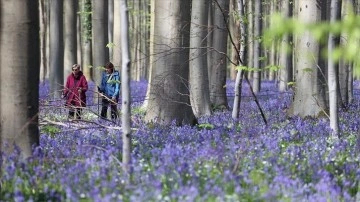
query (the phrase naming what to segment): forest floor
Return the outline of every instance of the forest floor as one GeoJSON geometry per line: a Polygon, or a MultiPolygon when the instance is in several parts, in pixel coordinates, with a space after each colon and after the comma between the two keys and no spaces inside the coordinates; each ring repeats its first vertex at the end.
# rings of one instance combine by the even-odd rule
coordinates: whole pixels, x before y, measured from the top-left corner
{"type": "MultiPolygon", "coordinates": [[[[84,121],[67,121],[63,101],[52,101],[47,99],[48,93],[47,83],[40,85],[40,146],[35,149],[34,157],[25,162],[19,160],[18,153],[3,154],[3,167],[6,171],[1,181],[0,201],[23,199],[27,200],[92,201],[360,201],[360,117],[360,106],[359,83],[355,82],[354,102],[345,110],[339,110],[340,138],[332,138],[329,126],[329,120],[325,118],[318,119],[312,118],[286,117],[286,111],[291,102],[292,92],[278,93],[274,82],[267,81],[262,83],[262,89],[258,96],[260,104],[268,123],[266,126],[246,84],[244,86],[239,120],[232,120],[230,111],[215,112],[212,116],[200,118],[198,126],[161,126],[143,123],[144,112],[140,107],[145,97],[146,89],[146,82],[131,82],[132,98],[132,172],[130,178],[122,169],[122,148],[121,123],[113,123],[98,119],[96,115],[98,111],[97,98],[93,96],[92,90],[88,91],[88,109],[84,112],[84,121]]],[[[230,108],[232,106],[233,82],[227,82],[227,88],[230,108]]],[[[90,82],[90,89],[94,89],[94,84],[90,82]]]]}

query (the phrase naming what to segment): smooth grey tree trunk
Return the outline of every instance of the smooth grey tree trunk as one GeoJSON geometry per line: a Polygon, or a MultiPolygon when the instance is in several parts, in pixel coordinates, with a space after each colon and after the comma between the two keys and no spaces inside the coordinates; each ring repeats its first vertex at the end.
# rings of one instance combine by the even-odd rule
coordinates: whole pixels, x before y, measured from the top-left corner
{"type": "Polygon", "coordinates": [[[208,75],[207,66],[206,50],[207,40],[206,41],[207,33],[208,14],[209,6],[209,0],[198,0],[196,1],[192,1],[192,6],[190,36],[190,47],[189,65],[190,73],[189,77],[190,85],[190,99],[192,108],[194,113],[196,117],[207,116],[211,115],[209,87],[208,75]]]}
{"type": "Polygon", "coordinates": [[[253,89],[254,93],[258,93],[260,91],[261,87],[261,66],[260,57],[261,55],[260,40],[259,38],[261,34],[261,18],[262,6],[261,2],[256,0],[254,3],[254,46],[253,59],[255,72],[254,70],[253,75],[253,89]]]}
{"type": "Polygon", "coordinates": [[[71,72],[71,68],[73,64],[77,63],[77,28],[76,24],[77,20],[77,8],[78,2],[73,0],[64,0],[64,83],[66,82],[66,78],[71,72]]]}
{"type": "MultiPolygon", "coordinates": [[[[108,42],[113,43],[114,25],[114,0],[108,0],[108,42]]],[[[109,61],[113,61],[113,47],[111,45],[108,47],[109,51],[109,61]]]]}
{"type": "Polygon", "coordinates": [[[1,123],[0,132],[0,150],[7,153],[11,153],[14,149],[14,145],[17,145],[21,151],[21,155],[24,159],[32,155],[32,147],[39,145],[38,111],[39,107],[39,92],[38,87],[39,83],[40,63],[39,9],[38,5],[38,1],[30,0],[12,0],[10,1],[1,1],[0,12],[0,68],[0,119],[1,123]]]}
{"type": "MultiPolygon", "coordinates": [[[[351,94],[353,93],[348,91],[350,86],[348,84],[350,79],[352,82],[352,78],[350,78],[350,71],[352,71],[352,63],[344,60],[345,59],[341,59],[339,63],[339,86],[340,90],[341,98],[344,104],[349,104],[351,101],[349,93],[351,94]]],[[[341,17],[342,19],[346,19],[349,15],[350,14],[354,12],[354,8],[353,1],[351,0],[343,0],[342,5],[341,13],[341,17]]],[[[349,38],[348,34],[344,33],[341,33],[340,42],[340,46],[345,47],[343,46],[347,46],[348,38],[349,38]]]]}
{"type": "Polygon", "coordinates": [[[121,0],[114,0],[114,18],[113,37],[113,43],[114,43],[112,60],[115,67],[116,67],[120,68],[122,63],[121,64],[122,58],[121,54],[122,56],[121,47],[122,47],[121,42],[121,32],[122,34],[121,27],[121,22],[120,17],[121,15],[120,10],[121,0]]]}
{"type": "Polygon", "coordinates": [[[224,109],[228,108],[227,96],[226,95],[226,83],[227,61],[227,45],[228,33],[227,24],[224,22],[227,21],[229,17],[229,0],[218,0],[214,4],[213,35],[212,44],[214,51],[213,50],[210,62],[208,65],[211,66],[211,71],[209,71],[210,99],[211,103],[215,108],[224,109]]]}
{"type": "Polygon", "coordinates": [[[63,87],[64,77],[64,55],[63,32],[63,0],[50,0],[50,73],[50,91],[55,99],[60,99],[63,87]]]}
{"type": "Polygon", "coordinates": [[[99,85],[101,80],[102,69],[109,60],[109,49],[106,47],[108,43],[108,0],[92,0],[92,32],[93,54],[93,78],[95,82],[99,85]]]}
{"type": "MultiPolygon", "coordinates": [[[[253,68],[254,66],[254,17],[253,0],[245,0],[246,2],[246,15],[248,20],[247,33],[246,41],[247,45],[247,56],[246,54],[247,62],[247,67],[253,68]]],[[[253,77],[253,72],[247,72],[248,77],[249,79],[253,77]]]]}
{"type": "MultiPolygon", "coordinates": [[[[297,36],[296,48],[296,66],[297,70],[296,79],[296,83],[293,102],[288,112],[291,115],[297,115],[304,118],[308,116],[317,117],[325,112],[326,106],[324,91],[324,86],[319,82],[321,75],[318,64],[319,58],[319,44],[308,30],[301,35],[297,36]]],[[[316,23],[320,21],[321,17],[321,4],[318,4],[317,1],[300,0],[299,2],[298,19],[303,23],[316,23]]]]}
{"type": "Polygon", "coordinates": [[[121,24],[121,32],[122,56],[122,70],[121,79],[122,85],[121,83],[122,106],[121,110],[122,114],[121,116],[122,124],[122,132],[123,148],[122,161],[124,168],[125,172],[130,173],[131,153],[131,110],[130,105],[131,107],[130,83],[130,75],[131,63],[130,56],[129,33],[129,26],[128,28],[129,22],[128,11],[127,0],[121,0],[120,4],[121,24]]]}
{"type": "MultiPolygon", "coordinates": [[[[330,123],[330,127],[332,130],[332,134],[337,136],[339,132],[338,113],[338,107],[337,86],[337,81],[338,77],[337,72],[338,65],[334,60],[332,56],[333,53],[335,48],[338,44],[336,44],[336,36],[332,33],[330,31],[328,41],[328,79],[329,97],[329,101],[330,123]]],[[[339,0],[330,0],[330,23],[334,23],[338,18],[337,14],[341,7],[339,0]]]]}
{"type": "Polygon", "coordinates": [[[81,0],[81,34],[82,32],[81,38],[81,42],[82,46],[81,47],[81,52],[82,70],[87,80],[92,80],[91,68],[93,63],[92,62],[92,39],[91,41],[92,33],[91,26],[89,26],[89,24],[91,25],[91,0],[81,0]]]}
{"type": "Polygon", "coordinates": [[[49,47],[47,46],[48,40],[47,41],[48,29],[49,29],[48,24],[49,26],[48,19],[49,21],[48,14],[48,4],[46,0],[39,0],[39,10],[40,30],[40,44],[41,56],[40,75],[40,81],[42,82],[49,78],[49,74],[48,57],[47,51],[49,47]]]}
{"type": "MultiPolygon", "coordinates": [[[[292,60],[291,53],[293,52],[291,43],[290,36],[289,34],[285,34],[282,38],[280,42],[279,64],[280,68],[279,77],[279,91],[282,92],[287,91],[289,87],[288,84],[292,79],[292,60]]],[[[284,17],[285,18],[289,18],[291,15],[291,1],[289,0],[282,0],[281,3],[281,13],[284,17]]]]}
{"type": "MultiPolygon", "coordinates": [[[[244,21],[245,16],[244,15],[244,8],[243,1],[241,0],[237,0],[237,4],[238,12],[240,19],[240,34],[241,32],[240,39],[240,48],[238,54],[239,61],[238,62],[239,66],[244,66],[245,52],[245,40],[246,36],[245,35],[246,31],[246,27],[244,21]]],[[[237,72],[234,89],[235,93],[234,101],[233,105],[232,116],[233,119],[237,119],[239,118],[240,106],[241,99],[242,85],[242,78],[244,74],[243,70],[237,70],[237,72]]]]}
{"type": "MultiPolygon", "coordinates": [[[[276,48],[277,44],[277,40],[273,40],[271,47],[268,53],[269,60],[268,58],[269,64],[266,66],[275,66],[277,62],[277,53],[276,48]]],[[[266,22],[267,26],[271,26],[270,23],[269,16],[277,12],[276,5],[277,2],[271,1],[269,6],[271,8],[267,9],[270,11],[265,15],[267,15],[266,20],[267,18],[266,22]]],[[[270,68],[268,71],[269,73],[269,77],[268,79],[272,81],[275,80],[276,74],[278,72],[270,68]]]]}
{"type": "Polygon", "coordinates": [[[191,108],[190,104],[188,80],[189,76],[189,65],[188,61],[189,55],[189,42],[190,20],[191,16],[190,9],[190,0],[175,0],[169,1],[155,0],[155,9],[154,50],[154,65],[152,68],[149,98],[145,119],[148,122],[155,122],[164,125],[171,124],[174,120],[178,125],[185,124],[194,124],[196,120],[191,108]]]}

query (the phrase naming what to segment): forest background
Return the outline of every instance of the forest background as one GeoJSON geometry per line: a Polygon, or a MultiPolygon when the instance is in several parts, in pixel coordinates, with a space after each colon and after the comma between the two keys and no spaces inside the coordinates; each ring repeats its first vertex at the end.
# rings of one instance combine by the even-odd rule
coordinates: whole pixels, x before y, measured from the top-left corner
{"type": "MultiPolygon", "coordinates": [[[[248,146],[262,138],[253,136],[267,133],[264,128],[279,129],[291,123],[302,121],[317,125],[325,121],[328,125],[322,132],[302,132],[298,129],[291,129],[283,134],[301,139],[276,139],[287,156],[290,149],[302,148],[318,135],[329,143],[320,151],[325,151],[339,144],[347,149],[323,155],[325,165],[320,166],[325,173],[315,173],[310,161],[314,159],[312,151],[306,162],[303,158],[295,159],[297,164],[304,164],[307,169],[293,167],[288,176],[295,175],[294,179],[301,182],[293,186],[309,187],[301,191],[300,198],[323,197],[338,200],[356,200],[359,187],[359,169],[355,167],[359,162],[359,139],[357,126],[347,128],[343,126],[357,121],[343,118],[348,115],[355,115],[356,110],[348,111],[357,105],[353,80],[358,70],[359,18],[359,1],[340,1],[331,0],[313,1],[304,0],[294,1],[266,1],[216,0],[212,1],[162,0],[121,1],[117,0],[92,1],[88,0],[77,1],[65,0],[13,1],[1,0],[0,24],[1,42],[1,110],[1,150],[7,154],[16,154],[13,142],[17,145],[21,152],[17,158],[24,159],[34,155],[33,150],[35,144],[46,151],[49,139],[41,142],[41,138],[69,138],[67,128],[86,129],[94,124],[105,130],[115,130],[114,135],[121,140],[114,154],[120,151],[123,171],[120,178],[132,173],[140,161],[147,161],[146,166],[154,166],[152,156],[136,158],[140,131],[132,122],[143,123],[144,131],[156,129],[162,131],[166,125],[181,130],[192,124],[204,131],[216,134],[217,125],[208,118],[222,114],[229,119],[220,124],[234,130],[225,132],[226,136],[249,135],[248,146]],[[96,109],[98,94],[95,87],[99,82],[101,71],[106,61],[112,61],[122,73],[122,98],[121,103],[122,121],[117,123],[98,122],[96,109]],[[89,103],[96,103],[86,109],[87,117],[82,124],[69,122],[63,116],[62,102],[60,98],[65,76],[69,74],[73,63],[79,63],[93,88],[88,93],[89,103]],[[286,101],[273,107],[282,111],[287,119],[271,120],[271,109],[266,108],[275,100],[269,99],[262,100],[258,97],[271,91],[280,93],[277,101],[286,101]],[[146,93],[133,94],[136,84],[132,88],[130,79],[139,83],[146,81],[146,93]],[[332,195],[316,186],[323,182],[324,176],[328,179],[325,186],[336,187],[336,194],[332,195]],[[263,126],[254,123],[246,128],[246,122],[254,119],[262,120],[263,126]],[[142,95],[141,105],[130,105],[137,95],[142,95]],[[248,93],[254,104],[249,101],[241,105],[242,96],[248,93]],[[254,106],[260,116],[249,113],[254,106]],[[327,155],[335,155],[336,159],[326,160],[327,155]],[[265,91],[267,83],[272,88],[265,91]],[[38,95],[46,92],[45,98],[38,95]],[[229,89],[234,91],[229,97],[229,89]],[[251,131],[251,127],[258,127],[251,131]]],[[[240,141],[231,167],[235,170],[232,174],[243,179],[231,184],[229,189],[221,189],[223,194],[217,198],[217,194],[204,195],[208,177],[215,180],[217,176],[229,177],[223,169],[222,161],[210,161],[210,165],[221,165],[213,170],[200,174],[196,172],[209,166],[207,161],[205,167],[198,165],[192,175],[206,181],[197,185],[186,177],[191,172],[177,173],[183,181],[179,184],[196,186],[198,199],[213,198],[217,201],[227,197],[257,199],[256,194],[250,194],[254,188],[263,200],[267,197],[281,199],[296,197],[290,188],[279,188],[274,196],[269,195],[269,189],[281,184],[273,184],[277,171],[268,175],[265,164],[253,165],[256,169],[238,171],[239,165],[249,168],[248,161],[239,160],[238,152],[244,152],[239,147],[240,141]]],[[[89,191],[85,196],[65,189],[69,182],[55,183],[44,182],[46,186],[30,190],[23,184],[30,183],[27,178],[24,183],[2,181],[2,197],[14,197],[19,191],[23,197],[47,197],[49,184],[56,198],[91,198],[89,191]]],[[[161,181],[161,198],[165,200],[180,190],[179,185],[166,177],[161,181]]],[[[141,197],[133,190],[124,195],[108,196],[106,190],[102,190],[97,197],[141,197]]],[[[3,167],[11,169],[17,162],[6,160],[14,157],[5,155],[2,160],[3,167]]],[[[125,177],[126,185],[118,189],[119,193],[129,188],[131,180],[125,177]]],[[[102,142],[99,147],[92,143],[91,149],[109,148],[102,142]]],[[[34,163],[48,170],[49,163],[34,163]]],[[[2,173],[5,179],[16,174],[2,173]]],[[[279,162],[285,159],[278,158],[279,168],[286,169],[279,162]]],[[[155,147],[165,149],[168,141],[164,144],[155,147]]],[[[215,146],[207,152],[219,146],[215,140],[215,146]]],[[[48,158],[50,150],[42,158],[48,158]]],[[[257,148],[249,146],[249,151],[257,148]]],[[[246,158],[254,157],[248,153],[246,158]]],[[[119,162],[117,157],[112,161],[119,162]]]]}

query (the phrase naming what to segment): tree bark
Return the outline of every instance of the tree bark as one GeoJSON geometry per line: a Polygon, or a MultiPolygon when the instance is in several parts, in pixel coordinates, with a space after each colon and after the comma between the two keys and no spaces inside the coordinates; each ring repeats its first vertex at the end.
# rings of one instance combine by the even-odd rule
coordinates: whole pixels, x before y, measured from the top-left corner
{"type": "Polygon", "coordinates": [[[73,64],[77,63],[77,29],[76,25],[77,19],[77,1],[71,0],[64,0],[64,76],[64,84],[66,81],[66,76],[70,74],[71,72],[71,68],[73,64]]]}
{"type": "Polygon", "coordinates": [[[189,55],[189,42],[190,20],[190,0],[175,0],[169,1],[155,0],[155,18],[154,41],[154,65],[152,68],[149,98],[145,119],[148,122],[156,122],[163,125],[171,124],[174,120],[178,125],[185,124],[194,124],[196,120],[190,105],[188,80],[189,76],[189,65],[188,61],[189,55]]]}
{"type": "MultiPolygon", "coordinates": [[[[324,86],[320,82],[320,77],[323,76],[320,71],[320,67],[318,66],[319,56],[319,44],[309,31],[307,31],[301,35],[297,36],[296,51],[297,51],[296,62],[297,73],[296,74],[296,83],[293,102],[288,113],[291,115],[297,115],[301,117],[305,117],[309,116],[313,117],[317,117],[325,112],[326,108],[324,92],[325,92],[324,86]]],[[[321,17],[321,4],[318,4],[317,1],[300,0],[299,3],[298,19],[303,23],[315,23],[320,21],[321,17]]]]}
{"type": "Polygon", "coordinates": [[[63,0],[50,0],[50,72],[49,70],[50,76],[50,91],[55,99],[60,99],[62,91],[64,82],[64,55],[63,32],[63,0]]]}
{"type": "Polygon", "coordinates": [[[39,12],[38,1],[30,0],[13,0],[9,1],[1,1],[0,14],[1,12],[0,27],[0,104],[0,119],[1,123],[0,132],[0,150],[7,153],[12,153],[15,144],[20,148],[22,157],[26,158],[32,155],[32,147],[39,145],[38,112],[39,91],[38,91],[40,67],[40,48],[39,25],[39,12]]]}
{"type": "Polygon", "coordinates": [[[212,115],[211,114],[209,88],[208,74],[207,67],[206,49],[207,41],[206,39],[207,35],[208,11],[209,7],[209,0],[197,0],[192,2],[192,15],[191,19],[190,40],[190,55],[189,59],[190,61],[189,65],[190,71],[190,99],[192,108],[194,113],[196,117],[212,115]]]}
{"type": "Polygon", "coordinates": [[[211,59],[208,65],[211,66],[211,70],[209,71],[210,99],[212,105],[216,108],[223,109],[227,109],[228,105],[226,93],[226,82],[227,60],[226,56],[227,52],[227,45],[228,31],[226,27],[228,25],[224,22],[228,22],[229,6],[229,0],[216,0],[217,3],[214,4],[214,18],[213,20],[214,24],[212,25],[213,29],[213,39],[212,43],[213,49],[211,59]]]}
{"type": "Polygon", "coordinates": [[[123,162],[125,172],[130,173],[131,153],[131,107],[130,109],[131,104],[130,85],[130,74],[131,64],[130,57],[129,34],[129,30],[128,26],[129,22],[127,0],[121,0],[120,9],[121,17],[120,15],[121,23],[121,28],[122,32],[121,32],[122,56],[122,72],[121,77],[122,85],[121,83],[122,107],[121,109],[122,113],[121,117],[122,123],[122,133],[123,147],[122,164],[123,162]]]}

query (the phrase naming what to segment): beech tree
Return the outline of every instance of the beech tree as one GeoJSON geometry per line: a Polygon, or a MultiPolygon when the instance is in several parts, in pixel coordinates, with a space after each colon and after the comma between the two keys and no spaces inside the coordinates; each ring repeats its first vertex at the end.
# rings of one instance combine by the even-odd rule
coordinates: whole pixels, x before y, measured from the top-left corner
{"type": "Polygon", "coordinates": [[[61,97],[63,87],[64,79],[64,55],[63,32],[63,0],[50,0],[50,59],[49,57],[50,63],[49,76],[50,86],[50,90],[52,94],[53,92],[53,97],[57,99],[61,97]]]}
{"type": "Polygon", "coordinates": [[[205,47],[207,43],[206,37],[208,32],[207,31],[208,16],[209,4],[209,0],[198,0],[196,1],[192,1],[191,24],[190,33],[190,53],[189,57],[190,79],[190,92],[191,104],[194,113],[196,117],[204,116],[212,114],[211,113],[210,103],[209,84],[207,66],[207,62],[206,53],[207,51],[205,47]]]}
{"type": "Polygon", "coordinates": [[[212,33],[210,43],[210,47],[213,49],[211,53],[208,57],[210,57],[208,65],[209,69],[210,100],[212,105],[217,108],[227,108],[228,106],[227,98],[226,93],[226,84],[227,58],[227,43],[228,35],[227,24],[229,12],[229,0],[215,0],[211,7],[213,11],[212,19],[209,21],[213,23],[208,25],[212,28],[212,33]]]}
{"type": "Polygon", "coordinates": [[[123,147],[122,160],[125,172],[130,172],[131,152],[131,111],[130,104],[131,106],[130,83],[130,75],[131,65],[130,55],[129,38],[129,31],[128,26],[129,22],[128,11],[127,0],[121,0],[120,9],[121,17],[120,15],[121,23],[121,32],[122,56],[121,80],[122,84],[121,87],[122,103],[122,107],[121,109],[122,113],[121,117],[122,123],[122,133],[123,147]]]}
{"type": "MultiPolygon", "coordinates": [[[[320,81],[320,77],[324,76],[321,72],[319,65],[318,67],[319,55],[319,42],[314,37],[310,31],[306,31],[302,34],[297,36],[297,41],[295,45],[296,55],[295,65],[296,71],[296,83],[293,101],[290,108],[289,113],[291,115],[297,115],[301,117],[311,116],[312,117],[318,117],[321,113],[325,112],[326,107],[325,96],[325,86],[320,81]]],[[[298,2],[299,6],[297,19],[303,23],[317,23],[321,21],[322,1],[317,1],[299,0],[298,2]]]]}
{"type": "Polygon", "coordinates": [[[76,11],[77,13],[78,2],[73,0],[64,0],[64,83],[66,82],[66,78],[71,72],[71,68],[73,64],[77,63],[77,28],[76,24],[77,20],[77,16],[76,11]]]}
{"type": "Polygon", "coordinates": [[[188,60],[189,56],[189,45],[190,15],[190,0],[175,0],[169,1],[155,0],[154,26],[154,65],[152,68],[149,97],[148,106],[147,105],[145,120],[148,122],[154,122],[166,125],[174,121],[178,124],[191,124],[195,122],[195,117],[192,111],[190,104],[188,80],[189,76],[189,64],[188,60]]]}
{"type": "MultiPolygon", "coordinates": [[[[280,44],[279,63],[280,68],[279,75],[279,91],[282,92],[288,90],[288,83],[293,80],[292,79],[293,72],[292,69],[293,69],[292,64],[292,45],[290,45],[291,39],[291,35],[289,34],[284,34],[280,40],[280,44]]],[[[289,18],[291,15],[292,8],[291,3],[292,5],[292,0],[282,0],[281,3],[281,14],[282,14],[284,18],[289,18]]]]}
{"type": "Polygon", "coordinates": [[[15,144],[19,147],[22,153],[22,157],[26,158],[32,155],[32,146],[39,144],[38,112],[39,100],[39,93],[38,91],[40,67],[40,50],[39,27],[39,13],[38,1],[30,0],[2,0],[0,8],[0,90],[0,117],[1,121],[0,134],[0,150],[6,152],[12,152],[15,144]]]}
{"type": "Polygon", "coordinates": [[[108,43],[108,28],[107,23],[108,17],[107,12],[108,14],[108,0],[92,0],[92,30],[93,52],[93,78],[96,83],[99,84],[101,79],[101,71],[100,67],[104,67],[105,63],[109,61],[109,50],[106,46],[108,43]]]}

